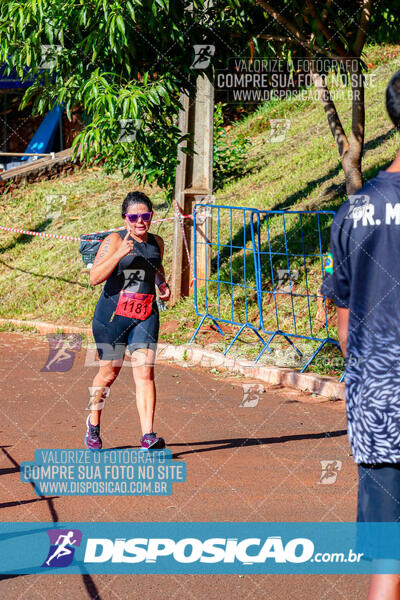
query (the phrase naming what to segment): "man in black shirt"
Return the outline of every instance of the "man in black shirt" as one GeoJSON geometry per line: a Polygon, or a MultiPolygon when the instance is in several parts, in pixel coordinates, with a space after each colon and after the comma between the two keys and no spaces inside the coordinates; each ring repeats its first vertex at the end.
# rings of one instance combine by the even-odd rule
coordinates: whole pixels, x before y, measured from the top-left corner
{"type": "MultiPolygon", "coordinates": [[[[333,300],[337,306],[339,343],[346,358],[346,404],[349,438],[359,476],[357,522],[400,522],[400,151],[391,165],[368,182],[362,189],[339,208],[331,226],[330,255],[326,265],[322,293],[333,300]]],[[[376,575],[372,576],[368,600],[400,600],[400,575],[376,575]]],[[[400,131],[400,70],[390,80],[386,93],[387,111],[396,128],[400,131]]],[[[400,547],[399,556],[385,555],[371,536],[368,540],[365,555],[371,559],[386,558],[400,559],[400,547]]],[[[398,572],[392,565],[386,572],[398,572]]]]}

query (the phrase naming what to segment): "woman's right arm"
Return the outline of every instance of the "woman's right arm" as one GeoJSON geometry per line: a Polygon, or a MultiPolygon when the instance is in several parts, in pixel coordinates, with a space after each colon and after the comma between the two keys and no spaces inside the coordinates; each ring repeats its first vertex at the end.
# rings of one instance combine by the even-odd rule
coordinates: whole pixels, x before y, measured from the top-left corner
{"type": "Polygon", "coordinates": [[[133,250],[133,241],[128,239],[130,234],[128,232],[122,241],[118,234],[112,233],[104,239],[99,249],[92,267],[90,271],[90,284],[94,286],[104,282],[111,274],[121,259],[133,250]]]}

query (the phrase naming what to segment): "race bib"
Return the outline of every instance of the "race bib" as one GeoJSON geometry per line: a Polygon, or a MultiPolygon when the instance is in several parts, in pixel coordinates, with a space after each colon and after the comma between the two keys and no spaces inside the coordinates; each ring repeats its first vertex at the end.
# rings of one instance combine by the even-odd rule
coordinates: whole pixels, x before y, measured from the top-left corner
{"type": "Polygon", "coordinates": [[[144,320],[151,314],[154,295],[150,294],[145,294],[123,291],[121,291],[120,294],[118,304],[114,313],[117,315],[135,319],[144,320]]]}

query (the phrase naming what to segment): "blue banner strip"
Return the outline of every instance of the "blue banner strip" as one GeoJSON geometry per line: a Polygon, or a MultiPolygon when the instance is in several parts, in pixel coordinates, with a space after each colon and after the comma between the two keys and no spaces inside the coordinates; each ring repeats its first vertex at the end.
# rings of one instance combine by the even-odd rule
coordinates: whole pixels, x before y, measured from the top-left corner
{"type": "Polygon", "coordinates": [[[13,523],[8,522],[0,524],[0,574],[128,574],[197,574],[359,574],[377,572],[377,566],[387,573],[398,573],[398,567],[392,559],[400,560],[400,523],[322,523],[204,522],[198,523],[179,522],[149,523],[115,522],[13,523]],[[371,559],[380,559],[378,564],[371,559]]]}

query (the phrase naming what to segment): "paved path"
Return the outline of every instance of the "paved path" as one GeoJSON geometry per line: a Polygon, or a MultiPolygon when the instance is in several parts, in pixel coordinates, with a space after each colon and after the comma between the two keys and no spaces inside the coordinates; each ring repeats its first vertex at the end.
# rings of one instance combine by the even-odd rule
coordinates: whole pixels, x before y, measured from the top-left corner
{"type": "MultiPolygon", "coordinates": [[[[346,420],[343,402],[331,402],[286,388],[269,388],[262,394],[248,398],[254,406],[243,406],[243,385],[251,380],[211,373],[199,368],[182,368],[169,363],[159,363],[156,368],[158,399],[156,429],[166,440],[176,459],[186,460],[187,482],[174,484],[172,497],[58,497],[44,500],[35,495],[32,485],[19,481],[20,461],[33,460],[35,448],[82,448],[89,387],[96,369],[85,365],[85,350],[76,353],[73,367],[66,373],[41,372],[48,357],[48,342],[35,334],[0,333],[0,345],[3,388],[1,410],[0,508],[2,521],[349,521],[355,519],[357,478],[346,434],[346,420]],[[334,485],[319,485],[322,460],[342,461],[342,468],[334,485]]],[[[355,600],[366,598],[368,576],[334,576],[200,575],[85,576],[33,575],[7,578],[1,582],[1,596],[10,599],[46,600],[91,598],[120,600],[155,597],[184,600],[240,599],[355,600]]],[[[103,443],[107,448],[137,447],[140,436],[131,368],[122,369],[108,399],[102,424],[103,443]]]]}

